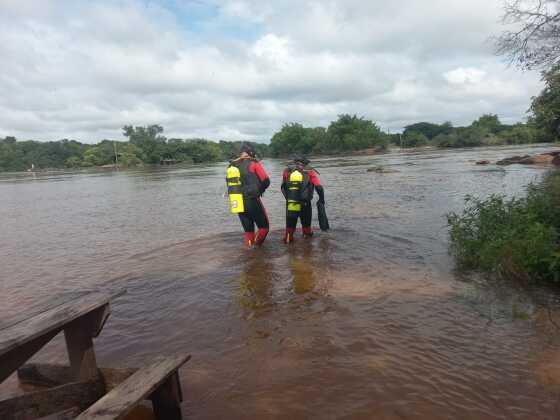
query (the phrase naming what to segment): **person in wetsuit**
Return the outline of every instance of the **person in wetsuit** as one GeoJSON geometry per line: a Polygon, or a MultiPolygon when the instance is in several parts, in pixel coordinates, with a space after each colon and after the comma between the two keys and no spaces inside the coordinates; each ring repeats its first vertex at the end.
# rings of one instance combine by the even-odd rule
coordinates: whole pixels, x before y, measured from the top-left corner
{"type": "Polygon", "coordinates": [[[230,162],[230,165],[237,167],[239,169],[243,194],[244,211],[237,214],[245,231],[244,238],[246,246],[261,245],[264,241],[269,231],[269,222],[267,214],[261,199],[261,197],[270,184],[270,180],[264,168],[255,157],[255,152],[250,145],[244,144],[241,148],[239,157],[230,162]],[[258,232],[255,236],[255,224],[258,228],[258,232]]]}
{"type": "Polygon", "coordinates": [[[283,172],[281,190],[286,200],[286,227],[283,239],[284,243],[289,243],[293,241],[298,219],[301,221],[303,237],[310,237],[314,234],[311,226],[312,216],[312,207],[311,202],[314,190],[316,190],[319,197],[319,201],[324,204],[324,190],[321,184],[316,171],[309,166],[310,161],[305,158],[301,157],[295,159],[283,172]]]}

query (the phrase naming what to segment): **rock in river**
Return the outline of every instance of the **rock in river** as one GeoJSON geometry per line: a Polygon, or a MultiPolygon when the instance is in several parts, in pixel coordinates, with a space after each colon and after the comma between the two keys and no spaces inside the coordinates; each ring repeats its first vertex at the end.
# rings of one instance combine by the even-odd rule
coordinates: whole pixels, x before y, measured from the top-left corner
{"type": "Polygon", "coordinates": [[[520,156],[515,156],[508,158],[503,159],[495,163],[498,165],[523,164],[549,164],[560,165],[560,151],[552,151],[532,156],[528,155],[520,156]]]}

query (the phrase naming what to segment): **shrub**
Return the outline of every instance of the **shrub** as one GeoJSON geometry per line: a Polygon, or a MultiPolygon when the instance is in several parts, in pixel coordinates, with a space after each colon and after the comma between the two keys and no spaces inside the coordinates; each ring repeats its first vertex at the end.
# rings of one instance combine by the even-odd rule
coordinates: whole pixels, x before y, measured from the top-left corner
{"type": "Polygon", "coordinates": [[[516,278],[528,281],[541,281],[560,282],[560,245],[559,241],[560,223],[560,172],[550,172],[539,184],[532,184],[528,187],[526,197],[507,199],[501,195],[493,195],[484,200],[467,196],[466,207],[460,214],[453,212],[447,216],[450,229],[451,251],[455,257],[459,268],[467,270],[476,269],[495,274],[500,277],[516,278]]]}

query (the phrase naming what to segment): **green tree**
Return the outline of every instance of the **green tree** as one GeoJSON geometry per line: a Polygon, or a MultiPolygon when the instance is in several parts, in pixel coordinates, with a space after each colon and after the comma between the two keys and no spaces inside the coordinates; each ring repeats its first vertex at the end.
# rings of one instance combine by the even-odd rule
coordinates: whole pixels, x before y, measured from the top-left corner
{"type": "Polygon", "coordinates": [[[539,137],[539,133],[534,124],[534,123],[523,124],[519,123],[521,124],[516,124],[501,132],[500,131],[499,137],[507,144],[525,144],[538,142],[537,141],[539,137]]]}
{"type": "Polygon", "coordinates": [[[402,141],[403,147],[416,147],[420,146],[427,145],[429,141],[428,137],[422,133],[414,131],[406,131],[403,135],[402,141]]]}
{"type": "Polygon", "coordinates": [[[128,138],[131,143],[140,148],[145,156],[148,163],[159,163],[161,159],[166,154],[166,139],[162,134],[164,130],[160,125],[138,126],[134,127],[129,125],[123,127],[123,134],[128,138]]]}
{"type": "Polygon", "coordinates": [[[472,123],[471,127],[477,127],[492,133],[496,134],[501,131],[503,126],[499,120],[498,116],[495,114],[484,114],[472,123]]]}
{"type": "Polygon", "coordinates": [[[420,122],[406,126],[403,132],[405,136],[410,132],[414,132],[423,134],[426,138],[430,140],[440,134],[449,134],[452,130],[452,126],[451,122],[446,122],[442,124],[437,124],[426,122],[420,122]]]}
{"type": "Polygon", "coordinates": [[[538,129],[542,129],[543,141],[560,141],[560,66],[556,66],[550,70],[543,73],[543,79],[545,86],[538,96],[532,98],[532,102],[530,110],[533,115],[533,120],[538,129]]]}
{"type": "Polygon", "coordinates": [[[387,135],[380,130],[375,123],[371,121],[355,115],[341,114],[337,120],[332,122],[327,129],[327,135],[330,148],[334,151],[343,151],[363,149],[374,147],[378,147],[383,149],[387,147],[388,141],[387,135]]]}
{"type": "Polygon", "coordinates": [[[284,124],[281,130],[273,135],[270,146],[273,155],[277,156],[297,154],[309,154],[314,148],[318,140],[311,133],[312,129],[303,127],[300,123],[291,123],[289,124],[284,124]]]}

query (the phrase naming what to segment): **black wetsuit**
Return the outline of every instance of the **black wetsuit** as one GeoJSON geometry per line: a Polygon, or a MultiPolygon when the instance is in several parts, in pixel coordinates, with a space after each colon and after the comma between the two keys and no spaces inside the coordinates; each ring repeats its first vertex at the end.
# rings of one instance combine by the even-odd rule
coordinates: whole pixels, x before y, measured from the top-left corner
{"type": "MultiPolygon", "coordinates": [[[[311,236],[313,233],[311,226],[312,220],[312,207],[311,200],[300,201],[301,207],[301,211],[288,211],[288,202],[286,202],[286,229],[284,237],[284,242],[291,242],[293,239],[293,234],[296,228],[298,219],[300,219],[302,227],[302,231],[305,236],[311,236]]],[[[313,170],[299,167],[299,171],[305,171],[312,185],[313,189],[310,196],[314,190],[318,193],[320,201],[324,202],[324,191],[316,172],[313,170]]],[[[288,168],[283,172],[281,189],[284,196],[287,198],[287,185],[290,169],[288,168]]]]}
{"type": "Polygon", "coordinates": [[[244,186],[243,200],[244,202],[244,212],[238,214],[245,233],[245,241],[247,245],[258,244],[262,244],[267,236],[269,229],[269,220],[264,206],[260,197],[269,186],[270,182],[268,175],[260,163],[254,159],[246,158],[240,158],[231,163],[240,168],[241,176],[241,181],[244,186]],[[258,228],[258,233],[255,238],[255,224],[258,228]]]}

